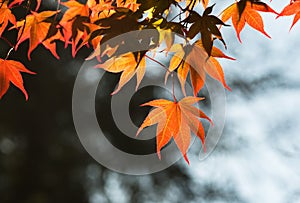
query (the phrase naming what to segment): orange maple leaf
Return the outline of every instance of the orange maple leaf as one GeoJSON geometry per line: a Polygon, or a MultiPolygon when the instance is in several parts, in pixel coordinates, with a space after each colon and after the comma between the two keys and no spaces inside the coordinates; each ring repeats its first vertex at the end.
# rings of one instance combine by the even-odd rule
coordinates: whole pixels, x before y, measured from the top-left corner
{"type": "Polygon", "coordinates": [[[192,105],[205,98],[191,97],[186,97],[179,101],[180,102],[175,101],[175,102],[167,100],[162,99],[150,101],[141,106],[152,106],[156,108],[151,111],[146,118],[138,130],[137,135],[146,127],[157,124],[157,136],[156,143],[157,153],[160,160],[161,158],[160,150],[171,140],[172,136],[176,144],[183,155],[186,161],[189,163],[187,156],[187,152],[190,144],[191,135],[191,131],[200,138],[205,152],[205,132],[201,122],[200,122],[199,118],[204,118],[213,123],[206,114],[199,109],[192,105]]]}
{"type": "Polygon", "coordinates": [[[49,29],[50,29],[51,23],[47,22],[44,21],[58,12],[54,11],[44,11],[39,13],[31,11],[32,14],[26,16],[26,20],[18,21],[16,25],[11,28],[16,28],[16,27],[20,28],[18,33],[18,37],[19,41],[16,45],[16,50],[20,44],[24,41],[28,39],[29,39],[29,45],[28,56],[29,60],[31,59],[30,55],[31,53],[40,43],[44,45],[55,57],[59,59],[59,57],[56,52],[56,44],[51,41],[52,40],[61,38],[60,37],[59,33],[49,39],[46,39],[49,29]]]}
{"type": "Polygon", "coordinates": [[[114,56],[112,57],[108,60],[101,64],[99,64],[95,67],[101,68],[109,72],[115,73],[119,73],[122,72],[119,82],[118,86],[114,92],[111,94],[113,95],[120,91],[123,86],[136,74],[137,78],[137,82],[136,89],[137,89],[143,78],[146,70],[146,62],[145,57],[138,55],[137,61],[134,55],[134,54],[130,52],[119,56],[114,56]]]}
{"type": "Polygon", "coordinates": [[[235,3],[233,4],[228,7],[222,12],[222,16],[221,19],[224,23],[230,19],[231,18],[232,19],[232,23],[236,31],[237,36],[239,41],[241,42],[240,33],[243,29],[245,27],[246,23],[253,28],[267,36],[268,38],[272,38],[265,32],[264,27],[263,19],[258,12],[258,11],[267,12],[269,12],[277,14],[277,12],[275,11],[266,4],[258,1],[248,0],[242,0],[235,3]]]}
{"type": "Polygon", "coordinates": [[[96,0],[88,0],[87,4],[91,11],[90,17],[90,21],[93,23],[98,20],[100,19],[107,18],[113,14],[115,13],[114,8],[111,4],[112,4],[112,1],[99,1],[99,3],[96,2],[96,0]]]}
{"type": "MultiPolygon", "coordinates": [[[[89,17],[89,5],[95,5],[93,4],[82,4],[74,0],[71,0],[66,2],[60,3],[63,5],[67,7],[68,8],[65,12],[59,24],[63,27],[63,33],[65,45],[66,48],[69,43],[73,44],[72,45],[72,54],[74,58],[76,54],[79,49],[77,47],[81,39],[85,39],[88,34],[87,27],[84,23],[88,23],[90,22],[89,17]]],[[[83,45],[79,45],[80,48],[83,45]]]]}
{"type": "Polygon", "coordinates": [[[16,23],[16,19],[7,5],[8,3],[8,1],[4,1],[1,6],[0,11],[0,36],[2,36],[2,34],[6,28],[8,24],[8,22],[10,22],[15,25],[16,23]]]}
{"type": "Polygon", "coordinates": [[[22,91],[25,96],[26,100],[28,100],[28,95],[25,89],[23,84],[23,80],[20,72],[23,72],[31,74],[35,74],[36,73],[32,72],[25,68],[25,66],[21,63],[17,61],[0,59],[0,99],[1,99],[8,89],[10,84],[10,82],[22,91]]]}
{"type": "MultiPolygon", "coordinates": [[[[92,33],[100,29],[100,27],[93,23],[99,19],[106,18],[114,13],[111,9],[112,9],[111,2],[104,1],[88,0],[86,4],[82,4],[75,0],[71,0],[66,2],[60,3],[68,8],[64,14],[59,24],[63,27],[63,33],[65,45],[66,48],[70,42],[72,46],[72,55],[74,58],[79,49],[86,45],[87,46],[89,45],[88,42],[90,39],[92,33]]],[[[94,48],[97,48],[96,44],[101,40],[101,36],[91,40],[94,48]]]]}
{"type": "Polygon", "coordinates": [[[196,96],[197,94],[204,85],[206,76],[206,73],[215,79],[221,82],[226,89],[231,90],[229,86],[226,83],[224,73],[220,64],[214,57],[225,58],[233,60],[235,59],[226,55],[219,49],[215,47],[212,48],[211,56],[209,58],[203,47],[201,40],[197,40],[193,45],[187,45],[184,47],[180,44],[174,45],[171,49],[171,51],[175,51],[174,55],[171,59],[169,69],[166,73],[165,82],[171,72],[177,69],[177,75],[182,88],[182,92],[186,95],[185,90],[185,84],[189,71],[190,75],[194,94],[196,96]]]}
{"type": "Polygon", "coordinates": [[[277,18],[281,16],[286,16],[295,15],[291,26],[290,29],[291,30],[293,26],[297,23],[300,18],[300,0],[292,0],[290,4],[288,5],[281,11],[277,17],[277,18]]]}

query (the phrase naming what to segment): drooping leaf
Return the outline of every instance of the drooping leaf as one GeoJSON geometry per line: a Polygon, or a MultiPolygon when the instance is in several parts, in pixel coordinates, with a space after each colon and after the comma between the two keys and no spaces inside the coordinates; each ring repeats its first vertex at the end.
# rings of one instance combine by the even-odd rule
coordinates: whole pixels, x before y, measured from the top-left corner
{"type": "Polygon", "coordinates": [[[10,84],[10,82],[15,86],[21,90],[25,96],[26,100],[28,100],[28,95],[25,89],[23,84],[23,80],[21,74],[21,72],[23,72],[31,74],[35,74],[36,73],[32,72],[25,68],[25,66],[21,63],[17,61],[0,59],[0,99],[1,99],[8,89],[10,84]]]}
{"type": "Polygon", "coordinates": [[[220,25],[227,26],[219,18],[213,15],[211,15],[214,5],[211,6],[206,8],[204,11],[202,16],[200,16],[197,12],[191,11],[189,17],[187,17],[186,22],[191,23],[193,23],[192,24],[186,36],[192,39],[199,33],[201,34],[201,39],[203,46],[205,50],[208,54],[210,57],[211,53],[211,50],[213,46],[214,38],[218,39],[219,40],[226,46],[225,42],[219,29],[217,26],[220,25]]]}
{"type": "Polygon", "coordinates": [[[253,28],[267,36],[269,39],[270,37],[266,32],[264,29],[264,25],[263,20],[258,11],[264,12],[268,12],[277,14],[273,9],[263,2],[250,0],[242,0],[233,4],[228,7],[222,12],[222,16],[221,18],[223,22],[227,22],[230,18],[232,19],[232,23],[234,27],[239,41],[241,42],[240,34],[243,29],[245,26],[247,24],[253,28]]]}
{"type": "Polygon", "coordinates": [[[62,26],[63,30],[63,34],[65,45],[66,48],[70,43],[72,46],[72,55],[74,58],[78,50],[78,46],[81,47],[84,45],[79,45],[80,41],[80,40],[85,39],[88,34],[87,27],[84,23],[90,23],[89,12],[90,12],[89,7],[89,5],[93,6],[95,4],[89,2],[86,4],[82,4],[75,0],[71,0],[66,2],[60,3],[63,5],[67,7],[68,8],[65,12],[59,24],[62,26]]]}
{"type": "Polygon", "coordinates": [[[55,43],[52,43],[51,40],[59,39],[60,35],[58,34],[54,36],[51,37],[51,39],[46,39],[49,30],[51,26],[51,23],[44,21],[58,12],[54,11],[44,11],[40,13],[35,13],[37,12],[32,11],[32,14],[26,16],[26,20],[18,21],[16,25],[17,26],[11,27],[13,28],[17,27],[19,28],[18,37],[19,41],[16,45],[16,50],[20,44],[24,41],[28,39],[29,39],[30,44],[29,42],[28,58],[31,59],[30,55],[33,50],[40,44],[43,44],[46,48],[50,50],[53,55],[57,58],[59,58],[56,52],[56,47],[55,43]]]}
{"type": "Polygon", "coordinates": [[[215,47],[212,47],[211,55],[209,58],[203,47],[202,42],[199,40],[192,45],[187,45],[184,47],[181,45],[176,45],[176,49],[171,48],[171,51],[176,50],[174,55],[171,59],[169,69],[166,74],[166,79],[168,78],[169,74],[173,71],[177,69],[177,75],[184,95],[186,95],[185,90],[185,85],[188,73],[190,73],[190,76],[194,94],[196,96],[197,94],[204,85],[206,76],[206,73],[213,78],[221,82],[226,89],[231,90],[229,86],[226,83],[224,73],[220,64],[215,58],[216,57],[229,59],[234,60],[234,59],[226,55],[219,49],[215,47]]]}
{"type": "Polygon", "coordinates": [[[146,62],[145,57],[140,54],[139,53],[137,61],[133,53],[127,53],[120,56],[114,56],[112,57],[108,60],[101,64],[99,64],[95,67],[101,68],[109,72],[115,73],[119,73],[122,72],[119,82],[118,86],[114,92],[113,91],[112,95],[115,94],[120,91],[123,86],[136,74],[137,78],[137,82],[136,89],[137,89],[143,78],[146,70],[146,62]]]}
{"type": "Polygon", "coordinates": [[[91,11],[90,15],[90,19],[91,23],[93,23],[98,20],[101,19],[106,18],[110,16],[114,13],[115,13],[114,8],[111,4],[112,4],[112,1],[99,1],[97,4],[96,0],[89,0],[87,3],[88,6],[91,11]]]}
{"type": "Polygon", "coordinates": [[[16,19],[7,5],[8,3],[8,1],[4,1],[2,4],[2,5],[0,9],[0,36],[2,36],[2,34],[6,28],[9,22],[15,25],[16,23],[16,19]]]}
{"type": "Polygon", "coordinates": [[[175,36],[174,33],[171,28],[167,22],[164,22],[164,19],[162,18],[153,23],[153,26],[158,30],[159,34],[159,39],[158,43],[160,44],[164,41],[166,45],[166,52],[168,52],[173,44],[175,36]]]}
{"type": "Polygon", "coordinates": [[[137,135],[146,127],[157,124],[156,141],[156,145],[158,157],[161,159],[161,150],[173,137],[176,144],[183,155],[186,161],[189,163],[187,156],[187,152],[190,144],[191,135],[191,131],[200,138],[205,150],[205,133],[202,124],[199,119],[204,118],[211,122],[211,120],[206,116],[204,112],[194,106],[193,105],[204,98],[192,97],[186,97],[179,101],[180,102],[175,101],[175,102],[167,100],[162,99],[150,101],[141,106],[152,106],[156,108],[151,111],[145,119],[143,123],[137,131],[137,135]]]}
{"type": "Polygon", "coordinates": [[[295,15],[291,26],[290,29],[291,30],[295,24],[299,21],[300,17],[300,0],[292,0],[289,5],[288,5],[281,11],[277,17],[277,18],[283,16],[288,16],[295,15]]]}

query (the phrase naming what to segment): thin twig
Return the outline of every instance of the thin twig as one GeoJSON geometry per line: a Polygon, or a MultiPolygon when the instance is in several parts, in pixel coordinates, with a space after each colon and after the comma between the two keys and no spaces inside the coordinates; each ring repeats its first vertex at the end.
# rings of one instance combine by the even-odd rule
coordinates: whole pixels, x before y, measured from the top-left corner
{"type": "Polygon", "coordinates": [[[55,17],[54,15],[53,24],[55,22],[58,15],[58,11],[60,6],[60,1],[56,1],[59,3],[57,3],[56,12],[55,17]]]}
{"type": "Polygon", "coordinates": [[[14,47],[14,45],[6,38],[2,36],[0,36],[0,38],[4,40],[10,47],[14,47]]]}
{"type": "Polygon", "coordinates": [[[160,62],[145,54],[145,58],[146,57],[155,62],[161,66],[167,71],[170,73],[171,73],[168,68],[169,67],[167,67],[163,64],[160,62]]]}
{"type": "Polygon", "coordinates": [[[161,66],[170,74],[171,74],[172,80],[172,95],[175,103],[176,101],[177,103],[177,100],[175,96],[175,87],[174,74],[175,73],[171,72],[170,71],[165,65],[149,56],[145,54],[145,58],[146,57],[155,62],[161,66]]]}
{"type": "Polygon", "coordinates": [[[5,58],[5,60],[7,60],[11,52],[13,51],[14,47],[11,47],[8,52],[5,58]]]}
{"type": "Polygon", "coordinates": [[[181,17],[181,16],[183,13],[184,12],[180,12],[180,13],[173,17],[169,22],[171,22],[177,18],[178,17],[182,18],[181,17]]]}
{"type": "Polygon", "coordinates": [[[174,75],[172,71],[171,75],[172,79],[172,95],[175,103],[177,103],[177,100],[175,94],[175,86],[174,75]]]}

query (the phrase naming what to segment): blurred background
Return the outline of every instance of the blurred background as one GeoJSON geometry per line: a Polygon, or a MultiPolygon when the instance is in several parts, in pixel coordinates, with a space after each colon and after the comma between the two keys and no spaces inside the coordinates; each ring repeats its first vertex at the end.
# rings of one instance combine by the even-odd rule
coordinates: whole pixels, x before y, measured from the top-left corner
{"type": "MultiPolygon", "coordinates": [[[[57,60],[42,47],[37,48],[32,54],[32,62],[27,59],[28,42],[23,44],[18,51],[11,54],[11,59],[23,61],[27,68],[38,74],[34,76],[24,74],[25,86],[29,94],[29,101],[26,102],[21,92],[12,86],[0,102],[0,202],[7,203],[23,202],[27,203],[78,202],[98,203],[157,202],[207,202],[211,203],[224,202],[237,202],[254,203],[258,202],[287,203],[300,203],[300,107],[300,41],[299,37],[300,25],[296,25],[291,32],[288,31],[292,21],[290,17],[275,20],[275,15],[264,15],[266,31],[272,36],[271,40],[248,27],[241,34],[242,44],[238,42],[233,29],[226,28],[223,35],[228,46],[227,54],[236,58],[236,62],[221,60],[228,83],[233,92],[227,92],[227,104],[226,125],[219,143],[213,153],[203,161],[197,160],[201,148],[193,147],[189,154],[191,164],[189,167],[182,159],[168,169],[150,175],[132,176],[114,172],[102,166],[92,158],[82,146],[74,128],[72,116],[72,97],[73,87],[78,71],[91,50],[82,49],[74,60],[71,56],[71,50],[63,48],[62,44],[57,45],[61,60],[57,60]]],[[[104,82],[107,88],[103,90],[102,104],[111,102],[109,95],[116,84],[118,76],[108,74],[104,82]]],[[[149,109],[145,108],[132,118],[137,125],[142,121],[149,109]]],[[[121,139],[119,141],[125,149],[132,152],[132,142],[121,139]]],[[[287,2],[271,2],[272,7],[279,12],[287,2]]],[[[97,108],[101,113],[99,121],[112,113],[103,109],[98,103],[97,108]]],[[[147,88],[142,99],[149,98],[158,92],[147,88]]],[[[135,96],[132,104],[140,104],[139,96],[135,96]]],[[[148,142],[149,151],[154,150],[153,141],[148,142]]],[[[8,48],[1,48],[1,57],[7,53],[8,48]]],[[[112,130],[113,123],[106,123],[107,130],[112,130]]],[[[216,13],[225,7],[219,5],[216,9],[216,13]]],[[[205,110],[209,112],[209,104],[205,110]]],[[[204,91],[199,95],[205,95],[204,91]]]]}

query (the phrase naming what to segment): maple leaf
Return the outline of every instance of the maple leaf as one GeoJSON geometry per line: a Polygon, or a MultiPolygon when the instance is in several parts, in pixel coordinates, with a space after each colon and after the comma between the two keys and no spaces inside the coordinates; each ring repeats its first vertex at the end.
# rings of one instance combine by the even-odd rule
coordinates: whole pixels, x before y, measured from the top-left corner
{"type": "Polygon", "coordinates": [[[16,19],[14,15],[13,15],[11,11],[8,7],[7,5],[8,1],[4,1],[1,6],[0,11],[0,36],[2,36],[2,34],[6,28],[8,24],[8,22],[10,22],[15,25],[16,23],[16,19]]]}
{"type": "Polygon", "coordinates": [[[113,95],[120,91],[123,86],[136,74],[137,78],[137,82],[136,89],[137,89],[143,78],[145,73],[146,67],[146,62],[145,57],[141,56],[141,54],[138,54],[138,59],[137,61],[134,55],[134,54],[130,52],[119,56],[114,56],[112,57],[108,60],[103,63],[96,66],[97,68],[101,68],[109,72],[115,73],[119,73],[122,72],[119,82],[118,86],[114,92],[111,94],[113,95]]]}
{"type": "Polygon", "coordinates": [[[162,99],[154,100],[141,105],[157,107],[151,111],[146,118],[138,130],[137,135],[146,127],[157,124],[156,139],[156,143],[157,153],[160,160],[161,158],[160,150],[171,140],[172,136],[176,144],[183,155],[186,161],[189,163],[187,156],[187,152],[190,144],[191,136],[191,131],[200,138],[205,151],[205,132],[201,122],[200,122],[199,118],[203,118],[206,119],[212,123],[212,122],[206,114],[199,109],[192,105],[205,98],[191,97],[186,97],[179,101],[180,102],[174,101],[176,102],[162,99]]]}
{"type": "Polygon", "coordinates": [[[114,12],[111,5],[112,1],[104,1],[88,0],[86,4],[82,4],[74,0],[70,0],[61,4],[68,8],[64,14],[59,24],[63,27],[63,33],[65,45],[66,48],[70,42],[72,46],[72,55],[74,58],[79,49],[86,45],[89,46],[88,42],[91,41],[94,48],[97,48],[96,44],[103,38],[99,36],[95,36],[94,32],[95,33],[103,27],[96,25],[98,24],[92,24],[100,19],[107,18],[113,14],[114,12]]]}
{"type": "Polygon", "coordinates": [[[262,2],[255,0],[242,0],[235,3],[226,8],[222,13],[221,20],[224,22],[228,21],[231,17],[232,23],[234,27],[239,41],[241,42],[240,34],[244,27],[245,27],[246,23],[253,28],[258,31],[262,33],[269,38],[271,38],[266,32],[264,29],[264,25],[263,20],[258,11],[264,12],[268,12],[277,14],[277,12],[275,11],[266,4],[262,2]]]}
{"type": "Polygon", "coordinates": [[[0,59],[0,99],[1,99],[8,89],[10,84],[10,82],[22,91],[25,96],[26,100],[28,100],[28,95],[25,89],[23,84],[23,80],[20,72],[23,72],[31,74],[35,74],[36,73],[32,72],[25,68],[25,66],[21,63],[17,61],[0,59]]]}
{"type": "Polygon", "coordinates": [[[48,33],[49,30],[51,26],[51,23],[44,21],[58,12],[54,11],[44,11],[40,13],[37,13],[33,11],[32,10],[31,14],[26,16],[26,20],[18,21],[16,25],[11,28],[16,28],[16,27],[20,28],[18,33],[18,37],[19,41],[16,45],[16,50],[20,44],[24,41],[28,39],[29,39],[29,44],[28,57],[30,61],[31,59],[30,54],[40,43],[44,45],[55,57],[59,59],[59,57],[56,52],[56,47],[55,43],[51,43],[50,41],[60,37],[56,35],[50,39],[46,40],[48,33]]]}
{"type": "Polygon", "coordinates": [[[158,43],[160,44],[164,41],[166,45],[166,53],[168,52],[173,44],[175,36],[171,28],[172,27],[167,25],[169,24],[163,21],[165,20],[162,18],[161,19],[154,22],[153,25],[157,30],[159,33],[159,39],[158,43]]]}
{"type": "Polygon", "coordinates": [[[189,72],[190,76],[194,95],[196,96],[197,94],[204,85],[206,76],[206,73],[213,78],[221,82],[226,89],[231,90],[229,86],[226,83],[224,73],[220,64],[215,58],[224,58],[236,60],[226,55],[219,49],[215,47],[212,47],[211,55],[209,58],[203,47],[202,42],[199,40],[192,45],[187,45],[184,47],[180,44],[175,44],[170,50],[175,52],[175,53],[170,62],[169,69],[166,73],[165,80],[166,81],[171,72],[177,69],[177,75],[182,88],[182,92],[186,95],[185,88],[185,83],[189,72]]]}
{"type": "Polygon", "coordinates": [[[199,33],[201,33],[201,39],[203,46],[205,50],[208,54],[210,57],[212,46],[213,46],[214,36],[218,39],[226,46],[225,42],[222,37],[221,33],[217,26],[218,25],[222,25],[226,26],[219,18],[213,15],[211,15],[214,5],[212,5],[204,10],[203,14],[201,17],[197,12],[191,11],[190,10],[190,14],[185,20],[185,21],[192,24],[187,34],[187,37],[192,39],[199,33]]]}
{"type": "MultiPolygon", "coordinates": [[[[73,44],[72,45],[72,55],[74,58],[78,50],[77,46],[82,38],[83,40],[87,37],[88,33],[87,26],[83,23],[90,23],[89,14],[89,5],[94,6],[95,5],[89,2],[86,4],[82,4],[74,0],[71,0],[66,2],[60,3],[63,5],[67,7],[68,8],[65,12],[59,24],[63,27],[63,33],[65,45],[66,48],[69,43],[73,44]]],[[[81,47],[82,47],[82,45],[78,45],[81,47]]]]}
{"type": "Polygon", "coordinates": [[[291,26],[290,29],[291,30],[296,23],[297,23],[300,18],[300,1],[298,0],[292,0],[290,4],[285,7],[279,14],[277,17],[277,18],[282,16],[286,16],[295,15],[291,26]]]}
{"type": "Polygon", "coordinates": [[[102,40],[103,36],[101,35],[95,35],[96,32],[101,30],[103,27],[100,26],[92,23],[85,23],[85,24],[89,29],[90,33],[83,39],[81,45],[77,48],[79,49],[90,41],[94,49],[93,55],[89,57],[85,60],[88,60],[96,56],[100,55],[100,41],[102,40]]]}
{"type": "Polygon", "coordinates": [[[90,18],[91,22],[93,23],[98,20],[104,18],[106,18],[110,16],[114,13],[115,13],[114,8],[111,4],[112,4],[112,1],[99,1],[99,3],[98,3],[94,0],[89,0],[87,3],[87,4],[91,11],[90,18]]]}

